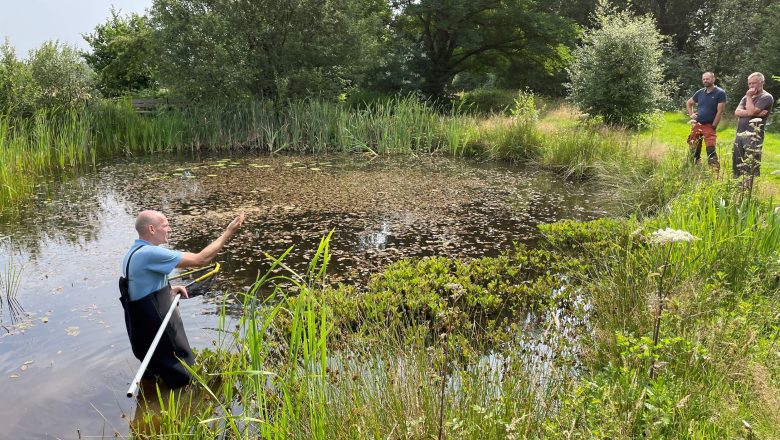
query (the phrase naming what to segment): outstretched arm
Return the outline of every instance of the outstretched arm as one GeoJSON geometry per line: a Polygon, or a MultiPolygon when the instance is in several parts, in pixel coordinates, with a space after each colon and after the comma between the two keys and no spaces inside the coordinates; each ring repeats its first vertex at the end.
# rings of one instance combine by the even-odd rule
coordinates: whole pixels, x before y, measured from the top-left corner
{"type": "Polygon", "coordinates": [[[241,227],[244,220],[245,214],[242,212],[230,223],[222,234],[198,253],[183,252],[180,260],[176,267],[180,268],[189,267],[199,267],[209,264],[234,233],[241,227]]]}

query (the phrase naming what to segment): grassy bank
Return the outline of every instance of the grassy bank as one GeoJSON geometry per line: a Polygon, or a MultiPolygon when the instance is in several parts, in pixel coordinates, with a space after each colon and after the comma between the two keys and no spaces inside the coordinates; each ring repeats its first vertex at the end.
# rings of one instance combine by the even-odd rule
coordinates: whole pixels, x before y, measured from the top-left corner
{"type": "Polygon", "coordinates": [[[732,183],[703,180],[657,216],[642,219],[606,219],[588,223],[564,222],[540,227],[544,236],[539,248],[515,247],[501,256],[465,262],[440,258],[396,262],[362,287],[328,286],[322,269],[327,262],[327,241],[323,242],[307,274],[262,277],[255,286],[276,286],[274,299],[262,303],[249,291],[238,326],[226,323],[223,351],[202,353],[197,371],[205,384],[221,377],[220,388],[210,388],[208,405],[190,405],[180,399],[170,411],[146,414],[149,420],[157,418],[159,431],[137,433],[138,437],[161,434],[235,438],[681,438],[775,438],[780,435],[777,403],[780,399],[780,298],[777,290],[778,256],[775,246],[780,235],[780,220],[773,204],[756,199],[732,183]],[[666,228],[683,229],[693,235],[658,233],[666,228]]]}

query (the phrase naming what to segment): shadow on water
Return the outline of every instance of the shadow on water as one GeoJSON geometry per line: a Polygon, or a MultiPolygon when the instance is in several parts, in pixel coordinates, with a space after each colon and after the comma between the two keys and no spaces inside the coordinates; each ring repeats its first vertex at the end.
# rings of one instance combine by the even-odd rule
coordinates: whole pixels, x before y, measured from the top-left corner
{"type": "Polygon", "coordinates": [[[103,425],[127,433],[127,416],[135,407],[123,395],[138,363],[130,354],[116,287],[122,257],[136,236],[133,229],[134,215],[141,209],[159,209],[169,217],[173,230],[170,248],[197,251],[214,239],[239,210],[248,213],[245,225],[218,256],[223,268],[213,292],[182,303],[181,310],[190,341],[196,348],[212,345],[222,293],[242,291],[270,266],[264,254],[278,256],[291,246],[296,246],[285,262],[301,273],[322,238],[332,229],[330,281],[363,284],[371,274],[401,258],[437,255],[466,259],[497,255],[516,241],[532,244],[539,236],[535,225],[565,219],[586,220],[604,216],[612,210],[607,198],[587,186],[565,182],[552,175],[522,168],[426,156],[366,160],[359,157],[304,157],[244,157],[200,160],[162,159],[110,164],[91,174],[41,185],[39,193],[16,213],[0,213],[0,262],[0,269],[11,261],[24,269],[13,306],[25,317],[13,323],[7,307],[1,318],[6,329],[0,336],[0,367],[4,376],[4,398],[0,403],[0,420],[5,434],[15,438],[50,436],[72,438],[78,428],[83,435],[100,435],[103,425]],[[30,414],[50,414],[43,420],[30,414]]]}

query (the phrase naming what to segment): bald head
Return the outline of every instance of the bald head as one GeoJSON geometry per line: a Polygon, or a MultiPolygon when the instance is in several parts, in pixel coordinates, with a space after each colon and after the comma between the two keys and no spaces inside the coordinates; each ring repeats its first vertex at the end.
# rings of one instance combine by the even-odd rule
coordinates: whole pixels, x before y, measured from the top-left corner
{"type": "Polygon", "coordinates": [[[170,230],[169,224],[165,215],[158,211],[150,210],[144,210],[138,214],[135,224],[135,228],[138,233],[140,239],[145,240],[155,245],[167,243],[170,230]]]}
{"type": "Polygon", "coordinates": [[[135,228],[139,235],[143,234],[144,232],[148,231],[148,226],[152,225],[154,226],[159,225],[164,217],[162,213],[152,210],[144,210],[139,213],[136,219],[135,224],[135,228]]]}

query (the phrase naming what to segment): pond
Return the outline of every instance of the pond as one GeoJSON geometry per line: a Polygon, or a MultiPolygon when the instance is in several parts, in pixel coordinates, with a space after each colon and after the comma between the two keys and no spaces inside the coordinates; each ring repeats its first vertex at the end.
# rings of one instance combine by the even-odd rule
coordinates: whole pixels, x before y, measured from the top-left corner
{"type": "Polygon", "coordinates": [[[126,436],[136,403],[124,395],[139,363],[130,352],[116,285],[122,258],[135,237],[134,216],[141,209],[159,209],[167,215],[173,229],[170,247],[197,252],[217,236],[239,210],[247,213],[245,225],[219,255],[222,271],[211,293],[182,302],[181,312],[192,346],[207,347],[217,339],[217,319],[224,292],[245,291],[270,265],[265,255],[279,256],[292,245],[296,246],[286,261],[294,269],[302,269],[322,238],[332,230],[330,281],[363,284],[370,274],[401,258],[440,255],[463,258],[497,255],[514,241],[531,244],[539,237],[535,225],[565,219],[587,220],[608,215],[613,210],[608,197],[585,185],[565,182],[555,176],[524,167],[424,156],[396,158],[302,156],[137,160],[103,166],[98,171],[59,182],[42,183],[38,194],[18,212],[0,214],[0,297],[0,366],[3,395],[0,399],[0,421],[4,438],[60,438],[126,436]],[[19,281],[12,300],[7,295],[16,273],[19,281]]]}

